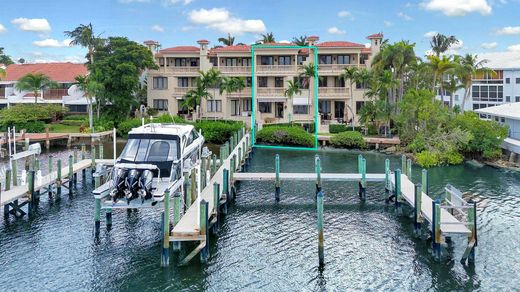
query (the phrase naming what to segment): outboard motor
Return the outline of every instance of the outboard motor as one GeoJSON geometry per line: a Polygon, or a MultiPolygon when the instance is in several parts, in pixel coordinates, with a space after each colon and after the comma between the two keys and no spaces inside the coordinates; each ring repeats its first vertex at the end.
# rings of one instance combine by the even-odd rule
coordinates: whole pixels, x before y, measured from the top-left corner
{"type": "Polygon", "coordinates": [[[146,199],[150,199],[152,196],[152,187],[153,175],[154,177],[153,171],[149,170],[144,170],[141,175],[140,180],[140,188],[138,192],[139,196],[143,203],[146,199]]]}
{"type": "Polygon", "coordinates": [[[139,183],[140,175],[139,171],[137,169],[134,169],[130,170],[126,178],[126,183],[125,196],[127,200],[128,203],[133,199],[137,198],[138,196],[139,183]]]}
{"type": "Polygon", "coordinates": [[[110,197],[111,196],[113,201],[116,202],[118,198],[125,196],[125,180],[128,173],[128,170],[123,168],[117,168],[114,177],[115,185],[113,189],[110,193],[110,197]]]}

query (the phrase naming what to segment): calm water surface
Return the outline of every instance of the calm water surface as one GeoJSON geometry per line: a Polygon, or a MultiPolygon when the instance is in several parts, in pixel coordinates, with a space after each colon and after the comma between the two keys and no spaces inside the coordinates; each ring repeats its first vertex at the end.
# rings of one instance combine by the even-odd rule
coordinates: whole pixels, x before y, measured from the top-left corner
{"type": "MultiPolygon", "coordinates": [[[[112,231],[103,227],[98,241],[93,238],[94,201],[91,195],[92,184],[78,181],[78,193],[70,197],[64,193],[60,202],[50,202],[44,195],[34,219],[0,219],[0,291],[97,291],[106,290],[145,291],[167,290],[176,291],[313,291],[378,290],[421,291],[476,290],[487,291],[520,289],[520,173],[465,165],[430,169],[430,192],[438,196],[448,181],[462,190],[477,193],[480,201],[478,212],[479,245],[476,255],[477,263],[473,268],[459,264],[466,242],[465,236],[455,237],[441,264],[432,260],[426,240],[414,238],[411,218],[396,216],[392,207],[384,204],[382,183],[369,183],[366,203],[360,203],[356,195],[357,187],[354,183],[324,183],[325,201],[325,268],[318,269],[316,221],[313,183],[283,183],[280,203],[274,203],[274,185],[268,182],[249,182],[240,184],[235,205],[231,207],[218,236],[210,238],[210,258],[206,265],[200,264],[197,258],[187,267],[177,268],[178,256],[173,255],[171,268],[160,269],[161,228],[159,214],[149,210],[132,211],[114,210],[112,231]]],[[[356,152],[324,150],[320,152],[324,172],[355,172],[357,167],[356,152]]],[[[285,172],[313,172],[313,152],[279,151],[281,158],[281,170],[285,172]]],[[[274,171],[274,150],[256,150],[250,171],[274,171]]],[[[366,153],[368,172],[383,172],[386,154],[366,153]]],[[[400,158],[390,156],[392,168],[398,167],[400,158]]],[[[413,177],[416,182],[420,179],[420,169],[414,169],[413,177]]],[[[69,153],[64,150],[54,154],[65,159],[69,153]]],[[[42,166],[45,174],[46,156],[42,154],[42,166]]],[[[110,146],[105,146],[105,154],[110,157],[110,146]]],[[[189,245],[183,252],[184,256],[193,246],[189,245]]]]}

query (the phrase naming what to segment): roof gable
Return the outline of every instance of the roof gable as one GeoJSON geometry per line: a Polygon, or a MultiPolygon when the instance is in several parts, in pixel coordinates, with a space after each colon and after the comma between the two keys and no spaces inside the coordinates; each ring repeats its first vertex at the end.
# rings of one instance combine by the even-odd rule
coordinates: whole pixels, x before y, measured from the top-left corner
{"type": "Polygon", "coordinates": [[[6,76],[2,79],[5,81],[18,81],[20,78],[29,73],[42,73],[48,76],[52,80],[56,82],[67,83],[75,82],[75,77],[79,75],[88,75],[88,68],[83,64],[77,64],[68,62],[66,63],[49,63],[27,64],[13,64],[6,67],[6,76]]]}

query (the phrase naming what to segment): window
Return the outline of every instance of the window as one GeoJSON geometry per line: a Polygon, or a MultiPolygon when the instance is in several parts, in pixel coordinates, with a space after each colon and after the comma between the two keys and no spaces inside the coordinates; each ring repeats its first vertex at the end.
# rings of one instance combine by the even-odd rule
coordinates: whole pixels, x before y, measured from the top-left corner
{"type": "Polygon", "coordinates": [[[335,76],[337,77],[334,77],[335,81],[335,87],[345,87],[345,80],[343,78],[339,77],[335,76]]]}
{"type": "Polygon", "coordinates": [[[302,89],[308,89],[309,87],[309,81],[308,77],[294,77],[293,80],[294,82],[299,84],[301,90],[302,89]]]}
{"type": "Polygon", "coordinates": [[[506,96],[506,102],[510,102],[511,98],[510,96],[506,96]]]}
{"type": "Polygon", "coordinates": [[[186,66],[186,59],[184,58],[176,58],[175,61],[175,66],[186,66]]]}
{"type": "Polygon", "coordinates": [[[506,84],[510,84],[510,78],[505,78],[505,82],[506,84]]]}
{"type": "Polygon", "coordinates": [[[267,77],[258,77],[258,87],[267,87],[267,77]]]}
{"type": "Polygon", "coordinates": [[[291,56],[279,56],[278,61],[279,65],[291,65],[291,56]]]}
{"type": "Polygon", "coordinates": [[[220,100],[207,100],[207,112],[221,112],[222,110],[222,101],[220,100]]]}
{"type": "Polygon", "coordinates": [[[199,65],[199,59],[197,58],[175,58],[175,66],[180,67],[190,66],[193,67],[198,67],[199,65]]]}
{"type": "Polygon", "coordinates": [[[356,104],[356,113],[359,113],[360,109],[364,106],[364,102],[362,101],[357,101],[356,104]]]}
{"type": "Polygon", "coordinates": [[[319,107],[318,109],[319,113],[327,114],[331,113],[331,101],[321,100],[320,102],[319,100],[318,107],[319,107]]]}
{"type": "Polygon", "coordinates": [[[153,108],[157,110],[166,111],[168,110],[168,100],[166,99],[154,99],[153,102],[153,108]]]}
{"type": "Polygon", "coordinates": [[[187,77],[179,77],[178,80],[178,87],[188,87],[188,82],[189,78],[187,77]]]}
{"type": "Polygon", "coordinates": [[[296,114],[308,114],[309,108],[309,106],[307,105],[294,105],[293,108],[293,113],[296,114]]]}
{"type": "Polygon", "coordinates": [[[161,90],[168,89],[168,78],[166,77],[153,77],[153,89],[161,90]]]}
{"type": "Polygon", "coordinates": [[[284,78],[282,77],[275,77],[275,87],[284,87],[284,78]]]}
{"type": "Polygon", "coordinates": [[[332,56],[330,55],[320,55],[319,58],[319,64],[332,64],[332,56]]]}
{"type": "Polygon", "coordinates": [[[503,117],[501,117],[500,120],[501,123],[505,123],[505,118],[503,117]]]}
{"type": "Polygon", "coordinates": [[[184,104],[184,100],[177,100],[178,110],[178,114],[188,114],[188,107],[184,104]]]}
{"type": "Polygon", "coordinates": [[[252,87],[252,78],[250,77],[246,77],[246,87],[252,87]]]}
{"type": "Polygon", "coordinates": [[[162,161],[169,156],[170,146],[169,142],[163,141],[156,141],[151,144],[149,152],[147,159],[147,161],[162,161]]]}
{"type": "Polygon", "coordinates": [[[520,102],[520,96],[516,96],[515,99],[516,102],[520,102]]]}
{"type": "Polygon", "coordinates": [[[271,56],[261,56],[261,65],[273,65],[273,57],[271,56]]]}
{"type": "Polygon", "coordinates": [[[327,87],[327,77],[325,76],[317,78],[319,79],[319,81],[318,86],[321,87],[327,87]]]}
{"type": "Polygon", "coordinates": [[[164,161],[171,161],[178,158],[177,147],[177,140],[163,140],[137,139],[134,137],[130,136],[126,145],[122,152],[121,157],[124,160],[131,162],[136,162],[153,161],[157,162],[164,161]]]}
{"type": "Polygon", "coordinates": [[[242,64],[242,66],[251,66],[251,58],[242,58],[241,62],[242,64]]]}
{"type": "Polygon", "coordinates": [[[272,111],[272,103],[270,102],[259,102],[259,112],[262,113],[271,113],[272,111]]]}
{"type": "Polygon", "coordinates": [[[228,66],[237,66],[237,58],[226,58],[225,61],[225,65],[228,66]]]}
{"type": "Polygon", "coordinates": [[[350,56],[348,55],[340,55],[336,58],[338,58],[337,61],[338,64],[350,64],[350,56]]]}
{"type": "Polygon", "coordinates": [[[87,105],[67,105],[69,112],[84,113],[88,112],[87,111],[87,105]]]}
{"type": "Polygon", "coordinates": [[[231,115],[234,116],[239,116],[240,114],[240,104],[239,100],[231,100],[231,115]]]}
{"type": "Polygon", "coordinates": [[[454,99],[455,101],[459,101],[459,95],[455,94],[457,95],[454,95],[454,99]]]}
{"type": "Polygon", "coordinates": [[[520,84],[520,78],[516,78],[515,81],[516,79],[515,83],[517,84],[520,84]]]}
{"type": "Polygon", "coordinates": [[[298,55],[297,58],[297,64],[299,65],[303,65],[303,62],[306,61],[306,56],[298,55]]]}
{"type": "Polygon", "coordinates": [[[368,54],[361,54],[360,57],[360,64],[366,64],[366,62],[368,59],[368,54]]]}
{"type": "Polygon", "coordinates": [[[248,111],[248,112],[252,111],[252,99],[244,99],[242,102],[242,110],[244,111],[248,111]]]}

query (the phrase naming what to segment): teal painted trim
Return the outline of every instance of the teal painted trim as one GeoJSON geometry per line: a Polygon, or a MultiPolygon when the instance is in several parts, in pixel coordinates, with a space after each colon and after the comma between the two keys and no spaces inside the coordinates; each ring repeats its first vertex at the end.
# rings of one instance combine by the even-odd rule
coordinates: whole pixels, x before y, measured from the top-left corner
{"type": "Polygon", "coordinates": [[[318,47],[314,46],[272,46],[260,44],[255,44],[251,46],[251,54],[252,64],[251,68],[252,84],[252,105],[251,128],[251,141],[252,147],[264,148],[279,149],[306,150],[318,150],[319,143],[318,138],[318,130],[319,126],[318,121],[318,80],[319,76],[318,71],[318,47]],[[302,147],[282,146],[260,145],[256,145],[255,139],[256,129],[255,121],[256,105],[256,101],[255,88],[256,84],[255,65],[255,48],[298,49],[309,49],[314,51],[314,99],[314,122],[315,126],[314,141],[314,147],[302,147]]]}

